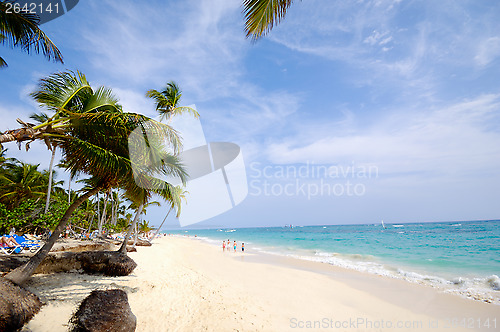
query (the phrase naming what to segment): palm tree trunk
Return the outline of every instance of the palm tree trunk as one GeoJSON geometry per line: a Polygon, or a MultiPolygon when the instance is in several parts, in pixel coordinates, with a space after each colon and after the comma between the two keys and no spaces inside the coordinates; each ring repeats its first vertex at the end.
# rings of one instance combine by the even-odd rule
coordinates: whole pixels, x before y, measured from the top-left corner
{"type": "Polygon", "coordinates": [[[116,201],[113,196],[112,204],[112,208],[111,223],[114,227],[115,226],[117,222],[117,218],[118,202],[117,204],[118,197],[116,201]]]}
{"type": "Polygon", "coordinates": [[[158,234],[160,232],[161,228],[169,215],[173,208],[170,208],[170,209],[162,222],[155,233],[151,239],[151,241],[154,240],[154,239],[158,234]]]}
{"type": "Polygon", "coordinates": [[[132,244],[133,248],[135,248],[138,238],[138,227],[136,222],[135,226],[134,239],[133,246],[132,244]]]}
{"type": "Polygon", "coordinates": [[[16,138],[13,134],[9,133],[4,134],[0,135],[0,143],[4,143],[14,141],[16,140],[16,138]]]}
{"type": "Polygon", "coordinates": [[[130,237],[132,233],[132,232],[135,228],[135,226],[139,217],[142,213],[144,207],[144,203],[142,203],[139,207],[133,220],[129,228],[122,244],[119,250],[118,251],[122,253],[126,253],[126,248],[129,236],[130,237]]]}
{"type": "Polygon", "coordinates": [[[19,142],[29,140],[41,133],[38,131],[33,130],[35,129],[23,127],[21,128],[16,129],[12,130],[9,130],[1,135],[0,136],[0,144],[15,141],[19,142]]]}
{"type": "Polygon", "coordinates": [[[70,175],[68,186],[68,204],[71,204],[71,181],[72,179],[70,175]]]}
{"type": "Polygon", "coordinates": [[[74,201],[68,208],[54,231],[48,240],[40,250],[33,256],[30,259],[27,263],[19,267],[8,273],[5,277],[6,278],[19,285],[23,284],[33,273],[52,248],[55,242],[59,239],[60,235],[65,228],[73,212],[88,198],[100,190],[99,188],[94,188],[84,194],[74,201]]]}
{"type": "Polygon", "coordinates": [[[45,215],[48,211],[50,202],[51,191],[52,187],[53,169],[53,163],[55,158],[56,148],[54,145],[52,148],[52,154],[50,163],[49,168],[49,182],[48,186],[46,204],[44,213],[45,215]]]}
{"type": "Polygon", "coordinates": [[[93,222],[94,216],[93,214],[92,217],[89,223],[89,227],[88,228],[87,233],[90,234],[91,227],[93,222]]]}
{"type": "Polygon", "coordinates": [[[101,237],[102,235],[102,228],[106,217],[107,207],[107,203],[109,196],[110,195],[106,195],[103,206],[103,209],[101,218],[98,224],[98,229],[99,235],[97,236],[101,237]]]}
{"type": "Polygon", "coordinates": [[[96,197],[97,195],[97,220],[100,220],[100,206],[99,193],[97,193],[96,197]]]}

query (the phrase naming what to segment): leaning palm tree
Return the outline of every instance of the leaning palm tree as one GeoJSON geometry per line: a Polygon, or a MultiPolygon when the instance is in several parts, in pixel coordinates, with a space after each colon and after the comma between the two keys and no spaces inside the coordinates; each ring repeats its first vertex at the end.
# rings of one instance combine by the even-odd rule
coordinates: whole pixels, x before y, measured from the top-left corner
{"type": "MultiPolygon", "coordinates": [[[[148,202],[144,204],[143,209],[141,215],[146,215],[147,213],[147,208],[150,206],[156,206],[160,207],[161,205],[161,203],[157,201],[148,201],[148,202]]],[[[135,230],[133,246],[135,247],[136,244],[138,239],[139,233],[138,229],[140,230],[141,223],[135,225],[135,230]]],[[[169,196],[167,200],[171,200],[173,199],[169,196]]]]}
{"type": "Polygon", "coordinates": [[[160,115],[161,120],[167,119],[169,123],[174,116],[179,115],[184,113],[188,113],[192,115],[196,118],[200,116],[197,111],[190,107],[178,105],[182,96],[182,92],[179,87],[174,81],[169,81],[161,92],[154,89],[147,91],[146,96],[155,100],[156,109],[160,115]]]}
{"type": "MultiPolygon", "coordinates": [[[[80,73],[65,72],[55,74],[41,80],[38,91],[32,94],[36,101],[55,112],[47,121],[36,126],[19,121],[24,127],[0,135],[0,142],[16,141],[20,143],[37,139],[42,140],[53,137],[58,137],[57,146],[62,152],[66,165],[72,176],[84,174],[89,176],[88,186],[80,196],[74,199],[44,246],[24,265],[11,272],[5,277],[18,284],[22,284],[33,272],[50,250],[66,226],[72,213],[87,199],[100,191],[106,191],[114,187],[123,189],[128,195],[133,196],[140,191],[133,173],[128,147],[128,137],[137,128],[141,128],[141,132],[152,132],[164,141],[176,142],[180,140],[176,132],[169,127],[138,114],[123,112],[117,100],[109,89],[101,87],[95,90],[91,88],[84,75],[80,73]]],[[[163,165],[157,165],[149,172],[160,172],[184,179],[185,171],[180,167],[174,168],[164,171],[163,165]]],[[[141,181],[149,181],[148,177],[150,173],[144,172],[141,181]]],[[[170,158],[176,160],[175,155],[169,155],[170,158]]]]}
{"type": "MultiPolygon", "coordinates": [[[[63,63],[62,55],[58,48],[51,40],[39,27],[39,18],[37,15],[22,11],[18,12],[12,11],[7,13],[8,3],[13,1],[0,1],[0,43],[9,45],[11,48],[18,47],[29,53],[33,51],[36,53],[42,53],[47,59],[57,61],[63,63]]],[[[0,56],[0,67],[6,67],[7,63],[0,56]]]]}
{"type": "MultiPolygon", "coordinates": [[[[174,201],[174,196],[173,194],[174,190],[174,186],[166,182],[157,179],[153,179],[159,183],[157,184],[162,184],[161,189],[159,185],[154,189],[146,189],[138,186],[135,190],[132,190],[125,194],[126,197],[134,203],[137,207],[135,216],[131,223],[125,236],[121,246],[118,251],[122,253],[126,253],[126,249],[128,242],[128,240],[132,234],[132,233],[135,228],[137,223],[140,216],[143,212],[145,205],[147,205],[152,196],[153,192],[167,201],[174,201]]],[[[179,163],[177,164],[170,164],[169,167],[181,169],[181,164],[179,163]]],[[[182,181],[185,185],[186,177],[185,173],[178,176],[182,181]]]]}
{"type": "Polygon", "coordinates": [[[294,0],[243,0],[243,12],[245,16],[245,30],[247,33],[247,38],[250,38],[255,41],[270,32],[275,25],[278,25],[285,16],[288,9],[294,0]]]}
{"type": "MultiPolygon", "coordinates": [[[[129,239],[145,206],[149,204],[152,194],[156,194],[165,200],[170,201],[174,200],[174,186],[167,182],[162,180],[157,176],[160,170],[162,176],[179,178],[184,185],[187,176],[178,157],[169,153],[160,135],[148,135],[148,149],[147,153],[134,153],[131,157],[135,164],[135,167],[142,167],[142,171],[134,173],[134,179],[125,190],[124,196],[134,204],[131,206],[136,208],[136,214],[129,227],[121,246],[118,251],[122,253],[126,253],[126,247],[129,239]]],[[[136,145],[142,145],[142,134],[136,135],[137,131],[129,137],[129,143],[132,147],[131,151],[136,151],[133,146],[136,145]]]]}
{"type": "Polygon", "coordinates": [[[170,206],[170,208],[162,222],[157,229],[151,240],[153,240],[159,233],[164,223],[168,217],[172,210],[176,209],[176,218],[179,218],[181,211],[182,199],[186,200],[186,193],[189,193],[183,189],[185,188],[181,186],[175,186],[174,189],[173,194],[173,198],[170,202],[169,200],[170,206]]]}
{"type": "MultiPolygon", "coordinates": [[[[147,178],[140,188],[133,197],[127,197],[137,205],[136,214],[129,228],[119,251],[125,253],[127,243],[144,208],[145,204],[147,204],[151,196],[151,192],[155,193],[166,200],[172,202],[175,198],[174,191],[174,187],[168,183],[154,177],[155,182],[151,183],[151,178],[147,178]],[[147,191],[143,188],[153,188],[154,190],[147,191]]],[[[168,119],[169,124],[173,117],[187,112],[195,117],[199,117],[198,112],[192,108],[178,105],[181,99],[182,93],[178,85],[171,80],[161,92],[153,89],[147,92],[146,96],[155,100],[156,104],[156,109],[159,113],[162,119],[168,119]]],[[[163,144],[159,140],[153,141],[149,140],[147,145],[150,151],[155,151],[152,157],[147,154],[139,157],[146,159],[139,162],[136,159],[136,164],[148,165],[146,168],[153,164],[158,165],[157,159],[162,161],[160,162],[168,169],[183,168],[177,159],[170,156],[163,149],[163,144]]],[[[176,175],[182,179],[184,185],[185,179],[181,174],[176,175]]],[[[141,182],[141,179],[136,178],[136,182],[141,182]]],[[[140,136],[137,142],[143,138],[140,136]]],[[[174,148],[177,145],[173,144],[174,148]]]]}

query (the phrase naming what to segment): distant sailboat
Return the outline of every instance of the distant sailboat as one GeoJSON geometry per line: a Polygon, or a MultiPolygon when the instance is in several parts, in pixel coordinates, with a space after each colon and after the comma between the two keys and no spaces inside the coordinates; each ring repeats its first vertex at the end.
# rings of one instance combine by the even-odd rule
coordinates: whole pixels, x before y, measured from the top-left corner
{"type": "Polygon", "coordinates": [[[386,225],[385,227],[384,223],[382,219],[381,223],[383,228],[386,229],[386,225]]]}

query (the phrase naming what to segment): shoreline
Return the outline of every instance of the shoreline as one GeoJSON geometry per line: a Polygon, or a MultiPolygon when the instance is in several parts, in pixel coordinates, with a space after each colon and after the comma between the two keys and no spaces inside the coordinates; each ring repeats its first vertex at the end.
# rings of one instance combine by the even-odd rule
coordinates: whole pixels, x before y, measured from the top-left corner
{"type": "Polygon", "coordinates": [[[336,324],[347,322],[351,325],[341,329],[347,331],[386,330],[402,330],[396,327],[396,323],[417,324],[405,327],[404,331],[448,330],[460,330],[459,320],[454,323],[453,319],[465,319],[465,323],[474,324],[473,328],[461,328],[468,331],[475,330],[493,331],[477,324],[483,324],[487,318],[500,324],[499,310],[497,306],[461,298],[455,295],[440,293],[435,289],[382,277],[372,276],[314,262],[300,262],[290,259],[272,262],[257,254],[245,252],[227,253],[214,246],[192,238],[168,236],[155,239],[153,247],[137,247],[138,251],[129,254],[139,265],[130,276],[113,278],[70,273],[34,276],[27,287],[48,303],[22,331],[66,331],[69,318],[76,307],[93,289],[120,288],[127,292],[132,311],[137,317],[137,331],[189,330],[246,331],[283,331],[308,329],[306,324],[320,324],[316,330],[333,330],[336,324]],[[379,325],[370,329],[368,323],[379,325]]]}
{"type": "MultiPolygon", "coordinates": [[[[349,271],[355,271],[360,273],[403,281],[407,283],[422,285],[464,298],[476,301],[500,305],[500,276],[494,271],[489,274],[476,274],[468,272],[464,274],[444,273],[438,271],[424,270],[421,266],[403,265],[379,257],[366,254],[341,254],[334,252],[321,251],[321,249],[289,248],[282,246],[269,246],[268,244],[254,243],[244,239],[249,249],[260,255],[265,259],[274,262],[279,262],[280,258],[324,264],[349,271]],[[347,256],[360,256],[354,258],[347,256]],[[368,259],[363,258],[368,255],[368,259]]],[[[222,240],[203,235],[196,238],[217,247],[222,240]]],[[[176,236],[187,236],[192,237],[193,234],[172,233],[176,236]]]]}

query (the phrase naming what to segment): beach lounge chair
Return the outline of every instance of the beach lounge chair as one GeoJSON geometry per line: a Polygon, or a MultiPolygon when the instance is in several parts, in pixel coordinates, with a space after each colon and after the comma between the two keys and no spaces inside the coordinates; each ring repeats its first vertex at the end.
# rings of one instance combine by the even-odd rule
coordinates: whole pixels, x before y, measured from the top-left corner
{"type": "MultiPolygon", "coordinates": [[[[6,244],[2,244],[1,248],[1,252],[9,255],[13,253],[20,253],[26,250],[32,253],[34,253],[40,249],[41,247],[40,243],[36,241],[26,239],[24,236],[13,235],[12,238],[19,244],[15,246],[7,246],[6,244]]],[[[9,237],[8,235],[4,235],[5,237],[9,237]]]]}
{"type": "Polygon", "coordinates": [[[27,250],[31,252],[32,253],[34,253],[40,249],[41,247],[40,243],[37,241],[28,239],[24,236],[14,235],[13,237],[20,246],[22,248],[21,252],[23,250],[27,250]]]}
{"type": "MultiPolygon", "coordinates": [[[[18,253],[22,252],[23,248],[20,246],[11,246],[5,243],[0,243],[0,252],[4,254],[9,255],[13,253],[18,253]]],[[[2,237],[4,237],[3,235],[2,237]]]]}
{"type": "Polygon", "coordinates": [[[39,241],[39,237],[38,239],[36,236],[29,234],[25,234],[23,235],[27,240],[34,241],[36,243],[40,242],[39,241]]]}
{"type": "Polygon", "coordinates": [[[2,243],[0,246],[0,252],[4,254],[9,255],[13,253],[16,249],[16,247],[10,247],[4,246],[2,243]]]}

